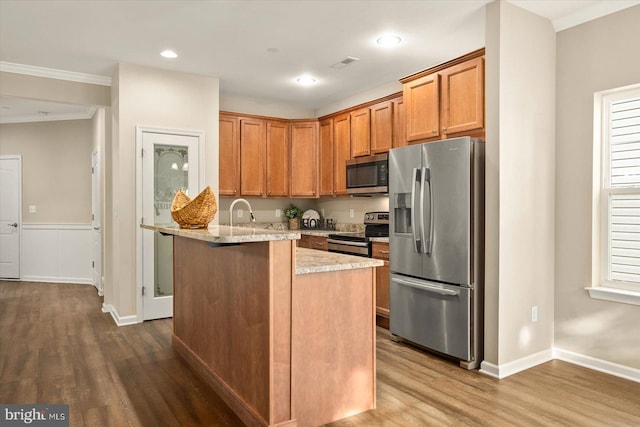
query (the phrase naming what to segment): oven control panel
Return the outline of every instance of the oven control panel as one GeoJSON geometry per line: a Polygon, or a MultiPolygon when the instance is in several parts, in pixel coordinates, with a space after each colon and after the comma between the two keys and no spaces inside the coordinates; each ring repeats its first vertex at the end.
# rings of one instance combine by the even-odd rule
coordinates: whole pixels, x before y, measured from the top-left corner
{"type": "Polygon", "coordinates": [[[389,212],[369,212],[364,214],[364,224],[389,224],[389,212]]]}

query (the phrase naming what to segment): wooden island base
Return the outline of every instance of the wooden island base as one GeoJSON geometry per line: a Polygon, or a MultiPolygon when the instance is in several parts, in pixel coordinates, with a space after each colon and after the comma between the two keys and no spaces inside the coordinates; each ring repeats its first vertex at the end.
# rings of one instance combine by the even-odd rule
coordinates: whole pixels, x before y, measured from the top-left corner
{"type": "Polygon", "coordinates": [[[248,426],[317,426],[375,408],[375,273],[373,267],[295,275],[295,240],[278,240],[218,246],[201,240],[174,236],[174,320],[173,347],[198,374],[207,381],[248,426]]]}

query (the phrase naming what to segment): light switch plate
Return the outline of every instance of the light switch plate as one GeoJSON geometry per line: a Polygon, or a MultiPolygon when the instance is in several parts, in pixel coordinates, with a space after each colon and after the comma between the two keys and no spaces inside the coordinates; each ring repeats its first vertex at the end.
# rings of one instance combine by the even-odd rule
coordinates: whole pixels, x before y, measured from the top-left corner
{"type": "Polygon", "coordinates": [[[36,205],[29,205],[29,213],[35,213],[37,212],[36,205]]]}

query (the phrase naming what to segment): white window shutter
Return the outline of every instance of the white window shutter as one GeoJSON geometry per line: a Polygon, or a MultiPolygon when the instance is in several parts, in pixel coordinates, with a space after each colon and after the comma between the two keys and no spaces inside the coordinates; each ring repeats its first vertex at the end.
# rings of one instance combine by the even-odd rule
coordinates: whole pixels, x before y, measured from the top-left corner
{"type": "Polygon", "coordinates": [[[610,183],[611,187],[617,187],[640,186],[640,98],[633,98],[611,103],[610,136],[610,183]]]}

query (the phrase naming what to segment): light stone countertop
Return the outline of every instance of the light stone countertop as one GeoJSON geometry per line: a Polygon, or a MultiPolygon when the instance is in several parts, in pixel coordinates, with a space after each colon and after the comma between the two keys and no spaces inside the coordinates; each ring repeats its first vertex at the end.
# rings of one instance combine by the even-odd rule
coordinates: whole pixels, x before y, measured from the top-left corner
{"type": "Polygon", "coordinates": [[[306,235],[315,236],[326,237],[330,234],[338,234],[336,233],[344,234],[343,232],[339,232],[335,230],[331,230],[309,229],[301,229],[297,231],[299,231],[301,235],[306,235]]]}
{"type": "Polygon", "coordinates": [[[372,242],[381,243],[389,243],[389,237],[370,237],[370,241],[372,242]]]}
{"type": "Polygon", "coordinates": [[[226,244],[235,243],[258,242],[281,240],[295,240],[300,239],[300,232],[295,231],[252,228],[243,227],[217,226],[209,226],[209,228],[197,229],[181,229],[176,226],[159,226],[142,224],[141,228],[178,236],[215,243],[226,244]]]}
{"type": "Polygon", "coordinates": [[[383,266],[384,262],[381,260],[369,258],[342,254],[303,248],[296,248],[296,275],[355,269],[383,266]]]}

